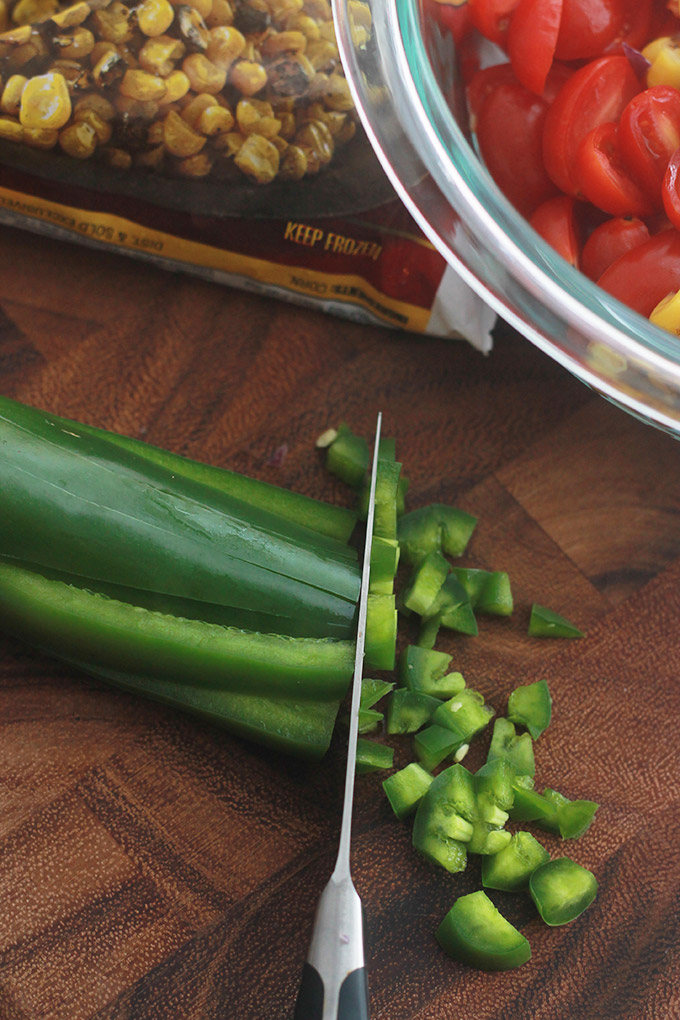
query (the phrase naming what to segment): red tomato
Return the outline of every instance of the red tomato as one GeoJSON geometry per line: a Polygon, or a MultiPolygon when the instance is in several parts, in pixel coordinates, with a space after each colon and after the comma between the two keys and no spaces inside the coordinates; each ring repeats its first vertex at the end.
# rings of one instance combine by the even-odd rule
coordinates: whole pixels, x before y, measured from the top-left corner
{"type": "Polygon", "coordinates": [[[624,42],[634,49],[641,50],[653,36],[651,27],[652,23],[652,0],[625,0],[622,25],[616,36],[606,48],[607,53],[622,52],[624,42]]]}
{"type": "Polygon", "coordinates": [[[434,17],[443,29],[451,34],[456,43],[460,43],[467,34],[471,27],[470,14],[470,6],[467,0],[460,2],[438,2],[431,0],[426,6],[429,14],[434,17]]]}
{"type": "Polygon", "coordinates": [[[504,45],[511,14],[518,5],[519,0],[469,0],[471,22],[486,38],[500,45],[504,45]]]}
{"type": "MultiPolygon", "coordinates": [[[[616,39],[622,28],[624,17],[624,0],[563,0],[563,10],[554,54],[558,59],[571,60],[597,57],[616,39]]],[[[644,0],[637,1],[644,5],[644,0]]]]}
{"type": "Polygon", "coordinates": [[[585,243],[581,252],[580,269],[592,280],[597,281],[609,266],[627,252],[648,240],[650,236],[648,228],[640,219],[633,217],[609,219],[596,228],[585,243]]]}
{"type": "Polygon", "coordinates": [[[469,112],[474,119],[479,113],[485,100],[500,86],[506,84],[519,84],[510,63],[502,63],[481,69],[474,75],[467,88],[466,93],[469,112]]]}
{"type": "Polygon", "coordinates": [[[667,165],[671,156],[680,146],[680,94],[676,89],[666,86],[655,86],[644,91],[633,98],[621,115],[619,130],[621,150],[626,163],[636,178],[646,191],[656,199],[660,193],[667,165]]]}
{"type": "Polygon", "coordinates": [[[659,302],[665,297],[680,290],[680,232],[672,229],[656,235],[646,242],[634,248],[615,261],[598,280],[598,284],[605,290],[647,318],[659,302]]]}
{"type": "Polygon", "coordinates": [[[537,208],[530,220],[531,225],[567,262],[578,268],[579,262],[579,245],[576,226],[575,210],[576,200],[571,196],[560,195],[547,201],[537,208]]]}
{"type": "Polygon", "coordinates": [[[662,191],[663,205],[667,216],[674,227],[680,226],[680,148],[670,158],[664,177],[662,191]]]}
{"type": "Polygon", "coordinates": [[[562,12],[563,0],[521,0],[513,13],[508,33],[508,54],[518,79],[528,89],[540,96],[543,92],[548,74],[554,58],[562,12]]]}
{"type": "Polygon", "coordinates": [[[618,138],[618,124],[610,122],[595,127],[581,142],[576,153],[574,172],[580,193],[597,208],[614,216],[644,216],[652,212],[654,208],[652,201],[631,176],[621,154],[618,138]]]}
{"type": "Polygon", "coordinates": [[[561,88],[546,116],[543,140],[543,159],[548,174],[561,191],[571,194],[578,194],[579,188],[574,171],[577,150],[584,137],[601,124],[617,120],[628,102],[642,89],[629,62],[624,56],[613,55],[599,58],[576,71],[561,88]]]}
{"type": "Polygon", "coordinates": [[[501,190],[523,215],[530,216],[536,207],[556,193],[556,189],[546,174],[542,160],[542,136],[547,104],[541,97],[533,95],[518,83],[506,83],[498,86],[483,102],[477,118],[477,140],[486,166],[501,190]]]}

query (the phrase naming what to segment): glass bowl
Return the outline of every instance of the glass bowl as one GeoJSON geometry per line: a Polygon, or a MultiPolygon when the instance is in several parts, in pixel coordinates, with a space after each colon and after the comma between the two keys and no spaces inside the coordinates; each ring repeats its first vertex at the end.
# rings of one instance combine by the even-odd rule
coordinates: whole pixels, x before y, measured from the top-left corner
{"type": "Polygon", "coordinates": [[[450,35],[441,33],[433,18],[426,16],[425,0],[372,0],[370,34],[358,23],[362,6],[354,0],[333,0],[337,36],[344,67],[363,126],[391,183],[425,234],[460,275],[499,315],[578,378],[627,411],[674,434],[680,433],[680,341],[607,294],[567,263],[539,237],[501,193],[479,159],[472,144],[455,48],[450,35]]]}

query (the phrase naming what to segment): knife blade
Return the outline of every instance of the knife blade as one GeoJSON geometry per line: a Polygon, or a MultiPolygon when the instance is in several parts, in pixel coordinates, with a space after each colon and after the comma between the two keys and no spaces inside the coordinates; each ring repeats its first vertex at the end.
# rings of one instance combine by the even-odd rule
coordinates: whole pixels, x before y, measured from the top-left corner
{"type": "Polygon", "coordinates": [[[363,914],[361,901],[352,881],[350,862],[351,833],[359,717],[374,517],[377,469],[382,417],[380,412],[377,418],[371,473],[358,618],[342,820],[338,851],[334,870],[319,899],[308,956],[304,968],[293,1020],[369,1020],[369,993],[364,951],[363,914]]]}

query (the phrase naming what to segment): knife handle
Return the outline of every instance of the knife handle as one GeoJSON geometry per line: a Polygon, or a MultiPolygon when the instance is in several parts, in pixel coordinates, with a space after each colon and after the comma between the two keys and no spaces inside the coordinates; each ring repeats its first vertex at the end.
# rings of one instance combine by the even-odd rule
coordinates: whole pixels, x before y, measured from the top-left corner
{"type": "MultiPolygon", "coordinates": [[[[366,967],[361,967],[348,974],[340,988],[337,1011],[333,1020],[370,1020],[369,1007],[369,994],[366,967]]],[[[323,980],[317,970],[310,963],[305,963],[300,987],[294,1013],[293,1020],[323,1020],[324,990],[323,980]]]]}

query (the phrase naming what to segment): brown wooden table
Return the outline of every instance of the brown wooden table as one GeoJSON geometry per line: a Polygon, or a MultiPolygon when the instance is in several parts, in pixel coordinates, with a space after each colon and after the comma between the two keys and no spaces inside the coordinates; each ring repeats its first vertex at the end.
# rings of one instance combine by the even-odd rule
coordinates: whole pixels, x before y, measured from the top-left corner
{"type": "MultiPolygon", "coordinates": [[[[323,469],[313,441],[326,426],[345,420],[369,435],[380,407],[411,482],[411,507],[433,500],[457,503],[481,518],[466,563],[509,570],[517,606],[512,620],[483,620],[478,639],[443,638],[458,668],[501,712],[514,685],[547,677],[555,700],[553,724],[537,745],[538,782],[602,803],[593,828],[576,844],[543,837],[553,855],[570,854],[598,875],[599,898],[582,918],[560,929],[548,929],[523,897],[498,899],[531,940],[533,960],[518,971],[492,975],[472,971],[444,957],[432,932],[457,895],[480,887],[477,863],[459,877],[433,871],[412,853],[408,827],[393,820],[376,775],[358,780],[353,872],[366,909],[372,1009],[375,1020],[669,1020],[680,1015],[680,812],[678,801],[680,542],[680,446],[598,398],[523,340],[502,329],[492,356],[484,358],[464,344],[365,327],[158,270],[152,266],[0,229],[0,387],[8,395],[321,497],[346,501],[347,493],[323,469]],[[528,607],[535,600],[559,610],[588,631],[583,641],[531,641],[526,635],[528,607]]],[[[8,1020],[287,1020],[291,1013],[318,893],[328,877],[336,847],[344,761],[339,738],[321,767],[286,760],[171,710],[121,694],[3,638],[0,642],[0,1019],[8,1020]]],[[[409,760],[410,742],[394,739],[398,765],[409,760]]],[[[482,740],[469,758],[475,768],[486,751],[482,740]]]]}

